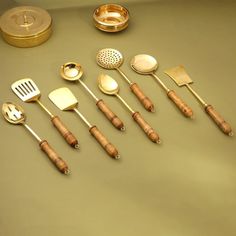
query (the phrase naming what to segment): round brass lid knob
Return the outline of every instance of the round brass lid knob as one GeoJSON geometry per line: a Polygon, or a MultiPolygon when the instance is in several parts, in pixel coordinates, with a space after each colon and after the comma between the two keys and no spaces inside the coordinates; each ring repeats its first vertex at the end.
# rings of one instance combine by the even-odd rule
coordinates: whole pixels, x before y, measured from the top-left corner
{"type": "Polygon", "coordinates": [[[19,6],[21,7],[16,7],[6,11],[0,18],[0,26],[3,39],[8,43],[14,46],[19,47],[33,47],[41,44],[47,40],[50,36],[52,32],[52,19],[47,11],[38,7],[28,6],[19,6]]]}

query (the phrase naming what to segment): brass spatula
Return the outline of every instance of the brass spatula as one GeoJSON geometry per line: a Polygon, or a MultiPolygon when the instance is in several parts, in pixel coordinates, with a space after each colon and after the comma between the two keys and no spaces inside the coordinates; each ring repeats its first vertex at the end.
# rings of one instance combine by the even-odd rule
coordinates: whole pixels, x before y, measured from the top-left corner
{"type": "Polygon", "coordinates": [[[76,138],[66,127],[59,118],[59,117],[54,115],[41,103],[39,99],[41,95],[40,91],[32,79],[28,78],[27,78],[16,81],[11,86],[11,87],[13,91],[22,101],[27,102],[37,102],[50,117],[52,122],[55,127],[60,133],[69,145],[75,148],[79,148],[79,146],[78,142],[76,138]]]}
{"type": "Polygon", "coordinates": [[[221,130],[221,131],[230,136],[233,136],[233,134],[232,130],[230,126],[215,110],[212,105],[207,104],[192,88],[190,85],[193,82],[185,70],[185,68],[181,65],[167,70],[165,70],[165,73],[171,77],[175,82],[178,86],[186,86],[190,92],[191,92],[204,108],[204,109],[206,112],[212,119],[217,125],[221,130]]]}
{"type": "Polygon", "coordinates": [[[77,107],[78,106],[78,102],[76,98],[72,92],[67,88],[63,87],[64,88],[60,88],[53,91],[49,94],[49,98],[60,110],[65,111],[75,111],[77,114],[89,128],[89,131],[92,135],[100,144],[107,153],[112,157],[116,159],[119,159],[120,157],[117,150],[105,137],[99,130],[95,125],[91,125],[89,121],[81,114],[77,107]]]}

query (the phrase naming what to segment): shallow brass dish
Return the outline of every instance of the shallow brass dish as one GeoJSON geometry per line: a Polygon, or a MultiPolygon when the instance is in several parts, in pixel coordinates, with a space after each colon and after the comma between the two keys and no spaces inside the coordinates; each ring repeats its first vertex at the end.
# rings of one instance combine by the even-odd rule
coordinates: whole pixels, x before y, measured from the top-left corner
{"type": "Polygon", "coordinates": [[[129,11],[124,7],[120,5],[114,4],[106,4],[100,6],[94,11],[93,16],[94,22],[96,27],[101,30],[107,32],[118,32],[123,30],[128,27],[129,15],[129,11]]]}

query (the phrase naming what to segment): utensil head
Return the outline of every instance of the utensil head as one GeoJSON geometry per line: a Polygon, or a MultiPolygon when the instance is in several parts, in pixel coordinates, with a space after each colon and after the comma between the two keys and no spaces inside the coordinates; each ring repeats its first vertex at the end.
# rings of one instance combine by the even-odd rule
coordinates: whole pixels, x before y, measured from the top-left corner
{"type": "Polygon", "coordinates": [[[10,102],[5,102],[7,103],[3,103],[2,108],[2,114],[6,120],[10,123],[15,124],[20,124],[24,123],[24,122],[26,118],[23,108],[20,106],[10,102]]]}
{"type": "Polygon", "coordinates": [[[67,110],[72,110],[77,107],[78,103],[77,99],[71,91],[71,90],[65,87],[54,90],[50,93],[48,97],[59,109],[64,111],[67,110]]]}
{"type": "Polygon", "coordinates": [[[182,86],[184,85],[193,83],[193,82],[187,73],[183,65],[181,65],[176,67],[163,71],[166,72],[164,73],[171,77],[178,86],[182,86]]]}
{"type": "Polygon", "coordinates": [[[134,56],[130,63],[132,69],[136,72],[140,74],[150,74],[154,73],[157,69],[158,67],[158,63],[155,58],[149,55],[145,54],[141,54],[134,56]]]}
{"type": "Polygon", "coordinates": [[[19,80],[15,82],[11,85],[11,87],[13,91],[22,101],[27,102],[32,102],[38,100],[38,99],[40,96],[41,95],[39,90],[38,88],[32,79],[28,78],[24,78],[24,79],[19,80]]]}
{"type": "Polygon", "coordinates": [[[106,94],[110,95],[114,95],[118,93],[119,91],[119,87],[117,82],[113,78],[108,75],[104,74],[100,74],[98,77],[98,86],[101,91],[106,94]]]}
{"type": "Polygon", "coordinates": [[[80,64],[73,62],[68,62],[61,66],[60,73],[63,79],[71,81],[75,81],[80,79],[83,74],[83,70],[80,64]]]}
{"type": "Polygon", "coordinates": [[[101,50],[97,53],[96,60],[98,65],[106,69],[115,69],[119,68],[122,65],[123,61],[123,57],[121,53],[118,50],[110,48],[106,48],[101,50]]]}

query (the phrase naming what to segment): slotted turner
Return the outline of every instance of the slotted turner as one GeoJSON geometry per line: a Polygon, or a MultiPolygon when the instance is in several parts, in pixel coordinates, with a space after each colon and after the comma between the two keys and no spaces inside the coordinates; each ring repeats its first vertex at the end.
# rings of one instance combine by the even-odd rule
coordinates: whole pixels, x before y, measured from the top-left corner
{"type": "Polygon", "coordinates": [[[114,145],[109,142],[106,138],[99,130],[95,125],[91,125],[89,121],[81,114],[77,107],[78,106],[78,102],[76,98],[72,92],[67,88],[63,87],[64,88],[60,88],[53,91],[49,94],[49,98],[60,110],[65,111],[75,111],[76,113],[81,119],[89,128],[89,131],[92,135],[109,155],[115,159],[119,159],[120,157],[117,150],[114,146],[114,145]]]}
{"type": "Polygon", "coordinates": [[[213,106],[206,103],[193,89],[190,85],[193,82],[189,75],[187,73],[185,69],[182,65],[176,67],[166,70],[165,69],[165,73],[170,76],[178,86],[186,86],[188,89],[194,96],[204,108],[205,111],[211,118],[221,130],[224,133],[230,136],[233,136],[233,133],[230,125],[222,118],[220,114],[219,115],[213,107],[213,106]]]}
{"type": "Polygon", "coordinates": [[[75,148],[79,148],[79,145],[77,140],[74,135],[70,132],[62,122],[59,117],[54,115],[41,103],[39,99],[41,95],[40,91],[37,86],[32,79],[28,78],[27,78],[16,81],[11,86],[11,87],[13,91],[22,101],[27,102],[37,102],[50,117],[53,124],[67,142],[70,145],[75,148]]]}

